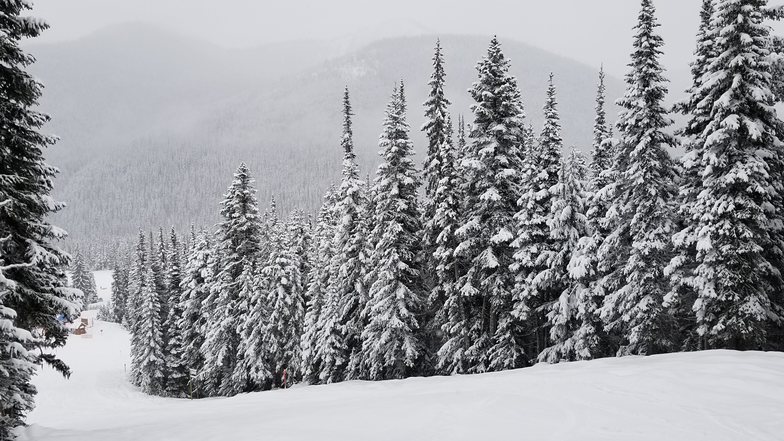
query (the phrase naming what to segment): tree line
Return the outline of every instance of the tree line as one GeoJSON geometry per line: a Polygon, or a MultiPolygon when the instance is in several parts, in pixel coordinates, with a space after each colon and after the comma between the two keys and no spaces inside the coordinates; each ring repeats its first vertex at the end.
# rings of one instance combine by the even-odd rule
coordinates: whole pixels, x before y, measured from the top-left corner
{"type": "Polygon", "coordinates": [[[386,110],[379,146],[382,161],[372,181],[362,179],[354,153],[351,102],[347,88],[343,96],[342,179],[327,191],[315,221],[299,212],[280,220],[274,205],[261,214],[250,172],[243,163],[224,197],[217,231],[193,231],[187,250],[173,233],[156,245],[142,233],[128,263],[115,270],[114,312],[132,333],[132,381],[148,393],[167,395],[228,395],[277,387],[293,382],[330,383],[354,379],[382,380],[420,375],[478,373],[565,361],[707,349],[784,350],[784,178],[784,126],[776,114],[771,55],[775,42],[766,21],[784,15],[761,0],[704,0],[689,98],[673,110],[687,115],[687,125],[675,129],[664,104],[667,89],[660,58],[663,46],[652,0],[641,0],[625,94],[617,103],[622,109],[613,130],[605,112],[604,72],[599,75],[591,159],[563,147],[555,76],[550,76],[544,108],[545,123],[538,132],[527,123],[521,93],[497,38],[492,38],[486,55],[477,65],[478,80],[470,87],[472,123],[452,118],[444,91],[446,72],[441,43],[436,44],[429,99],[425,102],[427,153],[421,173],[414,162],[404,82],[396,85],[386,110]],[[670,148],[681,146],[687,152],[679,159],[672,158],[670,148]]]}

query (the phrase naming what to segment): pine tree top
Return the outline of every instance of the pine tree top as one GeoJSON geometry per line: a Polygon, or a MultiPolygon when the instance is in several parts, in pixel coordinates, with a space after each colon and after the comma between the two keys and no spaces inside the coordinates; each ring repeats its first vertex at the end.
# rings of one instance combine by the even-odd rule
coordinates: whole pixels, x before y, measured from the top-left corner
{"type": "Polygon", "coordinates": [[[349,88],[346,86],[343,97],[343,130],[341,140],[341,145],[344,151],[345,159],[353,161],[355,158],[353,139],[352,118],[354,115],[350,101],[349,88]]]}
{"type": "Polygon", "coordinates": [[[561,136],[561,129],[560,118],[557,106],[556,88],[554,82],[554,74],[550,73],[546,101],[544,108],[544,114],[545,120],[543,129],[540,138],[540,143],[545,151],[541,152],[546,155],[549,154],[557,153],[557,159],[560,160],[560,154],[563,144],[563,140],[561,136]]]}
{"type": "MultiPolygon", "coordinates": [[[[673,146],[677,143],[674,137],[662,131],[673,123],[667,116],[667,112],[664,106],[664,100],[668,91],[665,85],[666,80],[663,76],[664,69],[659,60],[662,53],[663,39],[655,31],[660,26],[655,15],[655,9],[651,0],[642,0],[642,8],[639,15],[639,23],[635,26],[634,49],[631,56],[630,71],[626,77],[627,88],[624,97],[617,102],[624,109],[620,114],[618,126],[622,138],[620,142],[633,152],[650,145],[661,148],[667,145],[673,146]]],[[[628,154],[622,160],[628,160],[628,154]]]]}

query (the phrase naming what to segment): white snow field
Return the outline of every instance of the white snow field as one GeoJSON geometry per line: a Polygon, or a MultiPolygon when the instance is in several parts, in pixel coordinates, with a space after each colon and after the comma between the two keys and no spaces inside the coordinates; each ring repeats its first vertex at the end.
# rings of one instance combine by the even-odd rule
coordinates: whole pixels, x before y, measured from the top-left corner
{"type": "Polygon", "coordinates": [[[112,293],[111,291],[112,277],[113,271],[109,270],[101,270],[97,271],[93,271],[93,275],[96,283],[97,292],[98,296],[103,302],[108,303],[110,302],[112,293]]]}
{"type": "Polygon", "coordinates": [[[784,440],[784,354],[722,351],[613,359],[545,366],[491,374],[378,382],[352,382],[323,386],[299,386],[291,389],[240,395],[236,397],[191,400],[150,397],[139,392],[125,380],[129,351],[128,334],[118,325],[97,321],[88,338],[72,336],[60,353],[74,370],[69,381],[45,367],[35,381],[39,389],[38,404],[28,419],[31,426],[20,431],[21,441],[133,441],[266,440],[417,441],[457,440],[672,441],[779,441],[784,440]]]}

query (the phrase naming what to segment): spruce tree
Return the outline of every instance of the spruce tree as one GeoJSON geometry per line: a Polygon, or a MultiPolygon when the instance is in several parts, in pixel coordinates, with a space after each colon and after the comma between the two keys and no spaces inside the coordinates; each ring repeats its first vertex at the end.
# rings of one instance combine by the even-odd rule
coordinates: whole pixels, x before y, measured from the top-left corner
{"type": "MultiPolygon", "coordinates": [[[[271,329],[271,316],[273,309],[270,304],[271,294],[267,290],[267,281],[262,279],[261,267],[253,265],[245,265],[236,281],[239,300],[235,309],[239,312],[238,337],[236,361],[231,378],[238,392],[255,390],[270,389],[274,379],[272,368],[275,362],[274,358],[276,341],[274,333],[271,329]]],[[[265,244],[269,253],[267,259],[272,259],[276,253],[275,231],[267,230],[264,236],[270,241],[265,244]]]]}
{"type": "Polygon", "coordinates": [[[168,320],[170,308],[168,272],[168,251],[162,228],[159,228],[158,242],[156,243],[151,232],[150,235],[150,267],[153,273],[155,285],[155,289],[159,297],[161,330],[165,348],[169,339],[168,324],[168,320]]]}
{"type": "Polygon", "coordinates": [[[130,271],[128,258],[122,256],[115,259],[114,267],[112,273],[112,297],[111,301],[113,308],[113,314],[117,323],[126,323],[127,308],[127,304],[129,296],[129,285],[130,271]]]}
{"type": "Polygon", "coordinates": [[[0,374],[0,440],[11,440],[14,428],[23,424],[25,415],[34,408],[34,396],[38,389],[30,382],[38,368],[38,362],[35,352],[30,348],[36,339],[30,332],[16,328],[15,323],[17,316],[14,310],[5,306],[11,291],[4,284],[0,284],[0,374]]]}
{"type": "MultiPolygon", "coordinates": [[[[683,170],[683,181],[679,189],[679,215],[684,219],[689,219],[691,207],[688,205],[697,198],[702,190],[700,174],[701,169],[692,159],[696,145],[709,120],[710,106],[702,102],[706,97],[702,88],[709,65],[715,54],[717,34],[713,26],[712,20],[715,9],[714,0],[704,0],[700,14],[700,23],[697,35],[697,46],[695,52],[695,60],[691,64],[692,84],[688,90],[686,100],[675,105],[675,110],[689,117],[686,126],[677,131],[683,137],[686,154],[680,159],[683,170]]],[[[697,256],[696,243],[692,240],[681,242],[682,235],[677,233],[674,237],[677,243],[676,255],[682,256],[666,269],[672,282],[671,290],[673,294],[666,296],[666,302],[678,321],[678,326],[681,333],[682,349],[691,350],[699,348],[702,344],[693,320],[692,306],[696,300],[695,292],[688,285],[697,264],[697,256]]]]}
{"type": "Polygon", "coordinates": [[[140,230],[138,236],[138,241],[135,249],[134,256],[129,278],[129,296],[127,300],[126,309],[128,311],[126,315],[126,325],[131,335],[131,343],[130,354],[131,362],[130,379],[131,383],[137,386],[140,386],[139,359],[143,343],[139,329],[141,318],[143,299],[143,292],[145,287],[148,264],[148,252],[146,244],[144,231],[140,230]]]}
{"type": "Polygon", "coordinates": [[[671,123],[662,104],[667,91],[659,58],[663,41],[656,31],[658,25],[652,0],[643,0],[635,35],[630,72],[626,77],[627,90],[625,96],[618,103],[623,109],[619,117],[618,128],[620,141],[612,169],[614,180],[606,190],[612,199],[603,221],[609,226],[610,232],[598,249],[598,267],[607,269],[600,282],[605,293],[601,314],[607,328],[620,339],[619,355],[632,354],[654,354],[674,349],[675,331],[670,313],[661,305],[669,287],[663,270],[672,255],[671,236],[675,229],[676,168],[667,150],[677,142],[666,130],[671,123]]]}
{"type": "Polygon", "coordinates": [[[550,75],[544,112],[545,121],[538,143],[530,145],[524,163],[525,176],[518,211],[515,217],[518,222],[518,235],[512,246],[516,246],[514,268],[517,272],[514,311],[515,316],[526,323],[532,337],[527,344],[526,352],[532,357],[546,347],[549,332],[546,314],[563,290],[563,279],[560,271],[562,262],[554,262],[562,256],[564,238],[551,234],[551,224],[555,215],[552,205],[561,169],[561,152],[563,145],[553,74],[550,75]],[[558,267],[554,274],[553,267],[558,267]]]}
{"type": "Polygon", "coordinates": [[[158,395],[164,393],[164,388],[166,364],[166,358],[162,331],[163,327],[160,312],[161,307],[159,294],[155,291],[155,277],[151,268],[146,268],[144,282],[141,289],[141,300],[136,334],[138,349],[138,357],[134,360],[138,374],[138,384],[144,393],[158,395]]]}
{"type": "Polygon", "coordinates": [[[83,308],[86,309],[89,305],[101,302],[97,295],[97,290],[93,273],[86,266],[82,254],[78,251],[75,255],[73,269],[71,277],[72,279],[72,287],[82,292],[82,298],[83,308]]]}
{"type": "Polygon", "coordinates": [[[302,303],[303,289],[297,256],[293,249],[294,239],[293,234],[295,230],[289,225],[281,224],[277,231],[272,232],[274,239],[271,256],[266,266],[262,269],[261,274],[264,284],[263,290],[266,295],[267,314],[265,333],[269,343],[265,357],[270,361],[269,368],[275,386],[282,386],[284,374],[290,381],[300,378],[302,358],[300,343],[304,321],[304,311],[302,303]]]}
{"type": "Polygon", "coordinates": [[[602,66],[600,70],[597,91],[595,111],[596,114],[593,131],[594,136],[592,145],[591,156],[590,170],[592,174],[592,189],[596,189],[603,188],[607,183],[607,179],[601,175],[611,168],[613,157],[612,143],[608,142],[612,136],[612,131],[608,123],[607,119],[605,106],[606,102],[606,84],[605,86],[606,75],[602,66]]]}
{"type": "MultiPolygon", "coordinates": [[[[188,370],[201,373],[203,369],[204,357],[201,350],[208,327],[212,325],[212,315],[207,302],[214,281],[215,267],[215,256],[208,232],[202,231],[197,235],[193,234],[192,242],[181,284],[180,308],[182,309],[182,316],[178,325],[182,333],[183,349],[182,357],[188,370]]],[[[190,388],[197,396],[206,392],[198,378],[190,377],[190,388]]]]}
{"type": "Polygon", "coordinates": [[[437,40],[433,60],[433,71],[428,84],[430,88],[429,97],[424,104],[426,121],[422,127],[422,131],[426,134],[428,142],[427,153],[423,169],[424,197],[422,212],[424,229],[423,234],[423,248],[425,265],[423,276],[430,291],[436,286],[436,265],[432,257],[437,247],[438,229],[434,221],[437,209],[437,193],[439,183],[443,176],[443,167],[453,167],[453,164],[447,164],[447,160],[444,156],[449,141],[448,124],[448,107],[451,103],[446,97],[444,91],[446,73],[444,69],[444,62],[440,40],[437,40]]]}
{"type": "Polygon", "coordinates": [[[339,338],[344,339],[339,345],[347,351],[341,358],[348,361],[348,366],[335,366],[335,369],[347,369],[346,378],[358,378],[361,365],[361,344],[360,335],[365,325],[362,314],[367,302],[367,292],[362,279],[363,270],[361,256],[367,235],[361,227],[365,204],[365,184],[360,178],[353,145],[352,110],[347,87],[343,97],[343,131],[341,139],[341,147],[344,154],[342,180],[336,194],[335,212],[338,222],[333,240],[335,253],[330,262],[330,272],[335,275],[328,289],[337,300],[337,312],[340,329],[339,338]]]}
{"type": "Polygon", "coordinates": [[[582,156],[573,149],[568,157],[563,161],[559,175],[559,181],[551,190],[552,200],[550,217],[548,221],[550,240],[556,245],[555,249],[546,254],[546,269],[537,275],[536,279],[549,280],[548,285],[558,293],[558,297],[550,304],[546,303],[550,345],[539,354],[538,359],[549,363],[592,358],[593,354],[591,350],[595,343],[586,340],[586,332],[590,335],[595,334],[593,316],[595,307],[578,282],[572,278],[569,271],[570,261],[580,239],[588,234],[585,210],[587,194],[585,187],[587,171],[582,156]]]}
{"type": "MultiPolygon", "coordinates": [[[[434,253],[435,265],[437,277],[436,296],[443,299],[433,324],[438,327],[442,335],[441,344],[436,353],[436,370],[446,375],[466,373],[465,352],[468,342],[469,313],[460,292],[459,282],[463,265],[457,254],[457,248],[460,243],[457,231],[463,218],[462,189],[465,184],[460,172],[460,159],[466,145],[464,119],[460,116],[458,122],[458,137],[456,145],[449,137],[443,153],[444,165],[441,170],[442,176],[436,189],[436,209],[434,223],[437,232],[436,239],[437,248],[434,253]]],[[[448,121],[448,132],[452,132],[451,117],[448,121]]]]}
{"type": "Polygon", "coordinates": [[[27,1],[0,1],[0,33],[4,36],[0,41],[0,103],[0,137],[2,144],[0,151],[0,277],[0,318],[3,324],[0,330],[0,386],[0,438],[10,438],[15,427],[21,425],[26,414],[31,409],[35,388],[30,384],[32,373],[30,363],[38,364],[47,363],[66,376],[69,372],[67,366],[48,350],[64,345],[68,334],[66,328],[55,317],[74,318],[78,313],[78,293],[68,288],[65,270],[69,263],[69,256],[54,244],[67,235],[64,231],[48,223],[47,217],[61,210],[65,206],[52,198],[53,180],[58,170],[44,162],[44,149],[55,143],[56,138],[40,133],[41,128],[49,121],[49,117],[36,111],[43,87],[26,69],[36,60],[22,49],[22,41],[36,37],[49,27],[43,20],[22,15],[32,8],[27,1]]]}
{"type": "Polygon", "coordinates": [[[456,253],[466,264],[466,270],[459,282],[470,320],[461,360],[453,360],[465,364],[467,372],[481,372],[522,366],[524,362],[523,351],[515,336],[519,330],[517,319],[511,315],[515,275],[511,268],[514,250],[511,244],[516,236],[516,223],[514,217],[520,193],[519,183],[521,178],[520,151],[524,130],[524,111],[516,79],[509,72],[510,62],[505,58],[498,39],[493,37],[486,56],[477,66],[479,77],[469,92],[476,103],[472,105],[474,121],[471,131],[472,141],[465,148],[461,163],[460,171],[465,179],[462,189],[466,209],[458,233],[460,240],[456,253]]]}
{"type": "MultiPolygon", "coordinates": [[[[302,210],[293,210],[290,216],[289,222],[292,229],[293,250],[299,263],[299,269],[303,284],[306,292],[310,277],[310,273],[312,266],[311,259],[312,232],[313,228],[311,215],[306,215],[302,210]]],[[[302,301],[303,299],[303,309],[307,308],[307,297],[303,291],[302,301]]]]}
{"type": "Polygon", "coordinates": [[[335,190],[334,186],[326,192],[314,229],[310,260],[313,266],[306,294],[308,301],[305,317],[304,332],[302,338],[303,379],[308,383],[313,384],[322,382],[321,375],[325,356],[323,340],[324,334],[324,328],[328,323],[328,319],[334,319],[334,313],[325,309],[331,276],[330,271],[331,267],[330,262],[334,254],[333,239],[337,221],[335,214],[335,190]]]}
{"type": "Polygon", "coordinates": [[[569,273],[574,285],[573,297],[577,300],[576,312],[580,321],[580,328],[576,330],[567,344],[573,349],[572,353],[575,359],[592,359],[609,355],[609,342],[604,331],[599,311],[604,295],[601,284],[597,283],[606,269],[598,267],[598,250],[604,239],[610,232],[604,219],[609,203],[606,190],[610,189],[609,184],[613,182],[612,173],[612,165],[614,160],[615,142],[612,137],[612,132],[607,121],[605,107],[606,97],[605,74],[602,68],[599,74],[596,103],[596,114],[590,166],[590,179],[587,185],[586,220],[586,233],[579,241],[572,254],[569,265],[569,273]]]}
{"type": "Polygon", "coordinates": [[[169,309],[165,324],[165,328],[168,334],[165,343],[166,367],[166,389],[168,394],[172,396],[186,396],[189,375],[187,363],[184,358],[185,342],[183,335],[183,330],[180,326],[184,312],[184,306],[181,302],[183,289],[181,288],[182,280],[181,266],[182,262],[180,242],[173,227],[170,234],[167,258],[168,270],[166,279],[167,285],[167,298],[169,309]]]}
{"type": "Polygon", "coordinates": [[[419,181],[412,157],[414,153],[406,117],[406,101],[403,82],[395,91],[387,108],[383,131],[379,144],[383,161],[379,167],[375,181],[375,218],[371,241],[375,244],[373,262],[376,267],[376,278],[370,289],[366,312],[368,323],[362,333],[362,357],[367,378],[375,380],[407,377],[417,372],[422,355],[421,326],[416,316],[421,313],[424,302],[420,270],[417,265],[417,257],[421,246],[419,236],[421,221],[417,200],[419,181]]]}
{"type": "Polygon", "coordinates": [[[676,288],[666,297],[669,305],[681,304],[690,293],[681,288],[690,287],[695,299],[691,307],[696,320],[697,348],[763,349],[770,346],[768,333],[779,327],[784,317],[781,300],[782,238],[782,124],[776,115],[769,52],[772,43],[771,30],[764,22],[767,15],[766,0],[719,1],[710,24],[711,46],[705,61],[700,47],[695,68],[702,66],[705,70],[693,87],[687,107],[692,113],[684,134],[688,137],[688,151],[682,160],[686,173],[682,194],[686,227],[673,238],[678,252],[670,266],[676,288]]]}
{"type": "Polygon", "coordinates": [[[203,377],[211,393],[221,395],[232,395],[248,390],[246,373],[235,371],[236,367],[242,365],[238,351],[241,330],[249,304],[247,283],[259,260],[261,226],[258,213],[258,206],[252,180],[247,167],[243,162],[237,169],[232,183],[222,201],[221,215],[223,219],[218,226],[218,245],[220,259],[214,285],[207,301],[211,309],[211,316],[202,350],[204,357],[203,377]]]}

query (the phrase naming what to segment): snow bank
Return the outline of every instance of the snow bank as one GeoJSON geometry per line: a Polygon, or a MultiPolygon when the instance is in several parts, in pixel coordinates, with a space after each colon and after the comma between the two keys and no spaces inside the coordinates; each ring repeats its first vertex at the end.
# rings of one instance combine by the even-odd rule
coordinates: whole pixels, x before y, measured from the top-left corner
{"type": "Polygon", "coordinates": [[[324,386],[309,386],[223,398],[190,401],[144,396],[127,383],[124,376],[129,357],[128,335],[120,326],[98,321],[91,340],[72,337],[60,353],[75,371],[70,380],[65,380],[46,367],[38,378],[38,406],[28,419],[32,425],[20,432],[23,441],[48,441],[229,440],[410,441],[463,440],[666,441],[732,440],[781,441],[784,436],[784,354],[774,353],[716,351],[581,362],[481,375],[378,382],[353,382],[324,386]]]}

